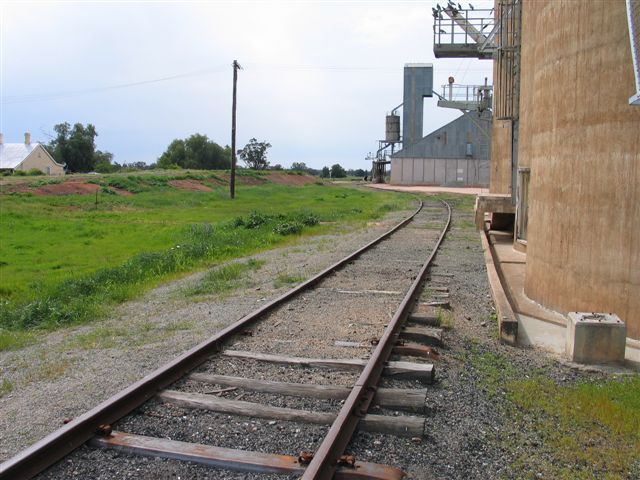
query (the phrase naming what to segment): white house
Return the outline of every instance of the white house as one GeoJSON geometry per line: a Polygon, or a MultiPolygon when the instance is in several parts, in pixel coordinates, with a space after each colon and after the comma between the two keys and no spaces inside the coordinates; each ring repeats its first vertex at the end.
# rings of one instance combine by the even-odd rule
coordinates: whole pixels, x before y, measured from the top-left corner
{"type": "Polygon", "coordinates": [[[12,172],[18,170],[26,171],[34,169],[40,170],[47,175],[64,175],[64,164],[58,164],[40,143],[31,143],[30,133],[26,132],[24,143],[4,143],[2,134],[0,134],[0,171],[8,170],[12,172]]]}

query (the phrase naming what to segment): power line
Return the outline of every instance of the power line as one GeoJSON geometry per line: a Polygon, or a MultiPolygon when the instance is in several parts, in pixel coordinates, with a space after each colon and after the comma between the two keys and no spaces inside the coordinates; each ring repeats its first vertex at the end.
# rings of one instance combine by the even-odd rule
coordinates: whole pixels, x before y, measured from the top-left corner
{"type": "MultiPolygon", "coordinates": [[[[71,98],[78,96],[101,93],[120,90],[181,79],[214,74],[223,72],[227,67],[226,65],[220,65],[200,70],[133,82],[84,89],[50,93],[4,96],[0,104],[4,105],[50,101],[71,98]]],[[[402,70],[400,66],[334,65],[290,64],[250,63],[244,64],[256,70],[264,69],[282,71],[322,71],[342,73],[357,72],[381,72],[396,73],[402,70]]],[[[484,69],[469,69],[470,62],[465,72],[472,71],[484,71],[484,69]]]]}
{"type": "Polygon", "coordinates": [[[100,87],[96,87],[87,89],[46,94],[36,94],[8,96],[3,99],[2,104],[4,105],[8,104],[23,103],[62,99],[77,96],[89,94],[99,93],[158,83],[179,79],[207,75],[223,71],[227,66],[221,65],[212,68],[191,72],[173,75],[152,79],[100,87]]]}
{"type": "Polygon", "coordinates": [[[391,71],[395,72],[399,71],[399,66],[376,66],[330,65],[295,64],[280,64],[258,63],[246,63],[246,65],[264,69],[289,70],[312,70],[335,71],[341,72],[362,71],[391,71]]]}

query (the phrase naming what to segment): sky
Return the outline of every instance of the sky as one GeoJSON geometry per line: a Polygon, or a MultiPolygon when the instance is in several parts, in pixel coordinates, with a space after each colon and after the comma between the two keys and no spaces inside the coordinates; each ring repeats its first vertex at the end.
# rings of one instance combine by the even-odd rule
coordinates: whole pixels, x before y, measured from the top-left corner
{"type": "MultiPolygon", "coordinates": [[[[402,102],[404,63],[434,63],[434,87],[438,92],[452,75],[459,84],[482,84],[487,76],[491,84],[492,61],[472,59],[434,59],[431,11],[436,1],[185,1],[181,2],[143,1],[0,1],[0,129],[6,143],[22,142],[26,131],[31,132],[33,141],[48,143],[56,123],[93,123],[98,133],[97,149],[112,152],[117,163],[155,162],[172,140],[200,132],[221,145],[231,144],[232,62],[236,59],[243,68],[238,77],[237,144],[239,149],[253,137],[271,143],[269,162],[289,167],[292,162],[303,162],[314,169],[339,163],[346,168],[371,168],[365,157],[378,148],[378,139],[384,138],[385,114],[402,102]]],[[[459,111],[436,107],[436,98],[425,98],[425,135],[461,115],[459,111]]],[[[474,0],[475,8],[491,8],[493,1],[474,0]]]]}

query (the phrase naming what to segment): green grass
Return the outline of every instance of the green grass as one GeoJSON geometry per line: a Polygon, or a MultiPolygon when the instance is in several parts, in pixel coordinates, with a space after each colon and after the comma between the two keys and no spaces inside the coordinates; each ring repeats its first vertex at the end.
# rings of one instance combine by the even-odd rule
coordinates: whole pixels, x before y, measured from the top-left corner
{"type": "Polygon", "coordinates": [[[436,315],[438,326],[444,329],[449,330],[453,329],[455,322],[453,314],[450,310],[445,309],[441,308],[437,308],[436,315]]]}
{"type": "MultiPolygon", "coordinates": [[[[508,397],[520,410],[536,417],[531,426],[544,441],[542,446],[545,456],[551,456],[553,461],[534,465],[547,478],[570,479],[594,479],[607,478],[612,479],[639,478],[640,468],[640,377],[613,379],[602,382],[584,382],[566,388],[544,378],[536,378],[511,382],[506,385],[508,397]],[[636,477],[628,476],[635,470],[636,477]]],[[[529,455],[523,455],[516,461],[525,468],[530,461],[529,455]]]]}
{"type": "Polygon", "coordinates": [[[0,330],[0,351],[19,349],[34,342],[37,338],[36,332],[30,331],[18,331],[0,330]]]}
{"type": "Polygon", "coordinates": [[[305,277],[299,275],[295,275],[280,273],[276,278],[273,283],[275,289],[277,289],[286,285],[290,285],[294,284],[299,283],[305,280],[305,277]]]}
{"type": "Polygon", "coordinates": [[[525,373],[504,356],[486,351],[476,343],[469,343],[465,357],[488,395],[495,399],[512,426],[511,434],[498,435],[498,441],[504,442],[502,446],[516,458],[511,468],[522,478],[585,479],[616,479],[639,478],[640,468],[640,376],[597,378],[567,385],[559,384],[549,379],[544,368],[525,373]],[[533,445],[529,439],[532,433],[537,439],[533,445]],[[525,450],[517,447],[526,445],[525,450]]]}
{"type": "Polygon", "coordinates": [[[476,229],[475,224],[473,221],[462,219],[464,220],[457,220],[454,224],[454,226],[463,229],[470,229],[474,230],[476,229]]]}
{"type": "Polygon", "coordinates": [[[511,379],[518,377],[519,372],[506,357],[489,351],[485,351],[480,345],[474,342],[470,342],[467,346],[466,355],[466,359],[481,380],[482,384],[491,397],[504,392],[505,383],[511,379]]]}
{"type": "Polygon", "coordinates": [[[251,272],[259,269],[263,266],[265,261],[252,259],[243,263],[234,263],[220,267],[207,273],[197,284],[188,288],[184,289],[182,293],[186,296],[195,296],[227,293],[241,286],[246,284],[247,277],[251,272]]]}
{"type": "Polygon", "coordinates": [[[139,346],[151,343],[162,341],[170,337],[173,332],[190,329],[194,327],[194,322],[190,321],[183,321],[159,326],[152,322],[146,322],[136,326],[134,330],[129,326],[97,326],[87,333],[81,333],[73,336],[69,341],[62,344],[61,350],[65,351],[69,349],[82,349],[86,350],[116,348],[120,348],[124,345],[129,346],[139,346]]]}
{"type": "MultiPolygon", "coordinates": [[[[229,200],[227,187],[216,187],[210,192],[197,192],[177,189],[167,185],[171,175],[147,175],[134,175],[108,176],[88,179],[105,186],[119,184],[141,192],[131,196],[100,194],[97,206],[94,195],[45,196],[3,195],[0,199],[0,277],[0,349],[16,348],[29,342],[29,338],[18,333],[82,323],[103,316],[110,306],[133,298],[162,282],[191,271],[294,241],[296,237],[334,231],[347,223],[364,225],[367,221],[379,217],[381,205],[392,205],[396,208],[411,207],[412,196],[322,185],[292,187],[268,183],[258,186],[241,186],[235,200],[229,200]],[[260,225],[249,225],[252,216],[264,218],[260,225]]],[[[212,179],[216,174],[207,172],[203,179],[212,179]]],[[[192,178],[199,179],[200,174],[189,173],[192,178]]]]}
{"type": "Polygon", "coordinates": [[[448,202],[453,209],[455,207],[456,211],[466,212],[474,212],[475,208],[475,195],[467,195],[451,193],[438,193],[436,194],[429,194],[429,197],[448,202]]]}
{"type": "Polygon", "coordinates": [[[3,378],[1,383],[0,384],[0,398],[12,392],[14,388],[14,387],[13,383],[9,380],[5,378],[3,378]]]}

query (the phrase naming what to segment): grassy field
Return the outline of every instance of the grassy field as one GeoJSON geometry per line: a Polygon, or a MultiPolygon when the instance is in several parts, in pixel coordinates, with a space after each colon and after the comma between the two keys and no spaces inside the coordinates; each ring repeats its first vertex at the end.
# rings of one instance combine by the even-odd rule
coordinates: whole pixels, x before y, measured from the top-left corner
{"type": "MultiPolygon", "coordinates": [[[[294,186],[269,183],[240,186],[236,200],[228,199],[228,188],[215,173],[191,175],[188,179],[209,187],[212,191],[192,191],[173,187],[168,183],[171,178],[146,175],[102,176],[88,180],[99,185],[98,195],[83,195],[43,196],[6,189],[0,200],[0,220],[2,227],[0,242],[0,348],[14,348],[34,329],[49,329],[82,322],[101,315],[110,304],[122,302],[161,282],[181,274],[292,241],[301,235],[312,235],[335,229],[343,222],[365,222],[389,211],[407,207],[411,201],[410,196],[317,184],[294,186]],[[115,189],[135,193],[131,195],[115,195],[115,189]]],[[[31,180],[33,188],[47,184],[48,179],[31,180]]]]}

